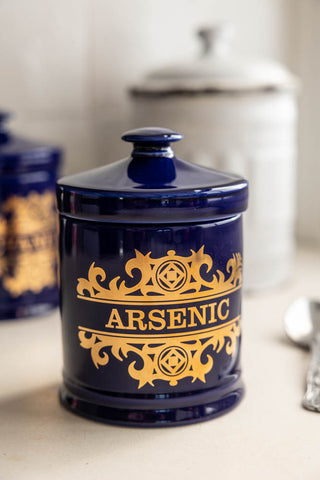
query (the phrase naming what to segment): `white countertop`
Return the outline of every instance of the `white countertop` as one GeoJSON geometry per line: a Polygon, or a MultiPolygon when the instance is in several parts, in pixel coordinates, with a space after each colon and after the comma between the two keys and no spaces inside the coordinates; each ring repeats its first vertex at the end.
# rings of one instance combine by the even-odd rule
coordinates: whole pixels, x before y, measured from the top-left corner
{"type": "Polygon", "coordinates": [[[282,320],[285,309],[293,299],[305,295],[320,299],[320,251],[300,250],[297,255],[295,273],[290,283],[267,292],[245,295],[243,307],[242,365],[247,394],[241,404],[231,412],[214,420],[191,426],[159,429],[125,428],[96,423],[70,413],[59,405],[57,393],[61,377],[62,360],[59,317],[57,311],[48,317],[0,323],[0,479],[48,480],[79,479],[91,480],[110,479],[150,480],[169,479],[197,480],[201,478],[219,479],[272,480],[320,480],[320,414],[304,410],[301,406],[308,355],[287,342],[283,333],[282,320]]]}

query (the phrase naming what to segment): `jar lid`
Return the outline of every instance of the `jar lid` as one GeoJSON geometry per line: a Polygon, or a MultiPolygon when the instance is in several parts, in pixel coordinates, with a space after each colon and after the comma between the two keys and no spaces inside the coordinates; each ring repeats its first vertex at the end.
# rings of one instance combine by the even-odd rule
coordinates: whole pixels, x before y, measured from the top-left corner
{"type": "Polygon", "coordinates": [[[297,79],[283,66],[275,61],[241,57],[234,54],[231,48],[231,43],[234,36],[234,30],[231,24],[225,23],[209,28],[200,29],[198,34],[202,42],[202,53],[201,57],[193,61],[185,63],[176,62],[172,65],[151,72],[142,82],[131,89],[132,95],[156,95],[186,93],[211,93],[227,91],[239,92],[257,90],[289,90],[296,89],[298,85],[297,79]]]}
{"type": "Polygon", "coordinates": [[[216,218],[228,217],[243,212],[247,206],[248,186],[246,181],[238,175],[224,173],[195,165],[175,157],[169,143],[181,140],[182,135],[166,128],[148,127],[126,132],[122,137],[124,141],[133,142],[134,146],[131,156],[109,165],[62,178],[58,182],[57,188],[58,206],[61,213],[82,219],[120,223],[167,223],[208,221],[216,218]]]}
{"type": "Polygon", "coordinates": [[[47,146],[16,136],[9,131],[6,125],[7,120],[11,117],[10,113],[4,111],[0,111],[0,174],[12,174],[27,171],[38,170],[42,168],[49,169],[55,169],[60,161],[61,151],[58,147],[47,146]]]}

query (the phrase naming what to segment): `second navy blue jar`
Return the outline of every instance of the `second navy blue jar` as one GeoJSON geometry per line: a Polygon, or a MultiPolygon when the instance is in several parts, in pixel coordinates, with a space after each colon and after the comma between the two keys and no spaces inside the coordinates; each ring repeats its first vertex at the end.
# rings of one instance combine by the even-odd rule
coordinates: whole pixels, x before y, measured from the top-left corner
{"type": "Polygon", "coordinates": [[[58,223],[56,207],[55,187],[62,152],[57,148],[37,143],[14,135],[7,129],[6,122],[8,114],[0,111],[0,320],[12,319],[43,314],[58,306],[59,300],[57,267],[58,247],[58,223]]]}
{"type": "Polygon", "coordinates": [[[167,129],[145,128],[128,132],[121,138],[134,144],[131,156],[107,166],[61,179],[57,188],[58,206],[60,213],[61,305],[64,363],[64,380],[60,393],[62,403],[74,412],[96,420],[126,425],[145,426],[163,426],[185,424],[210,419],[228,411],[239,402],[243,394],[240,363],[242,258],[242,213],[247,207],[247,182],[238,176],[196,166],[175,157],[169,143],[182,139],[181,135],[167,129]]]}

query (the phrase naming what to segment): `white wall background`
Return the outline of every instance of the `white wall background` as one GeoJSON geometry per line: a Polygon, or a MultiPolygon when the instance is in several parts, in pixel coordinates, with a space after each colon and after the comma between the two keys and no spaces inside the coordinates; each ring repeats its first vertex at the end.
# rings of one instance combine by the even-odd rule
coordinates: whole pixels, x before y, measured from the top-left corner
{"type": "Polygon", "coordinates": [[[229,20],[234,23],[237,33],[235,48],[241,53],[274,58],[284,63],[301,76],[304,84],[301,102],[299,177],[299,211],[298,226],[301,239],[320,242],[320,200],[314,201],[319,191],[320,165],[320,137],[318,130],[320,111],[320,59],[317,45],[320,39],[320,0],[91,0],[0,0],[0,106],[16,113],[11,127],[19,132],[39,140],[60,144],[66,151],[64,173],[74,172],[113,161],[127,154],[129,147],[119,140],[121,133],[130,127],[130,103],[125,89],[149,70],[176,59],[190,59],[197,55],[199,47],[195,32],[199,27],[223,20],[229,20]]]}
{"type": "Polygon", "coordinates": [[[189,59],[197,55],[199,45],[194,33],[200,25],[207,25],[220,20],[231,20],[237,28],[236,48],[241,52],[273,57],[285,62],[292,62],[292,41],[294,37],[291,19],[295,19],[295,0],[80,0],[0,0],[0,106],[14,112],[16,116],[11,126],[25,135],[60,144],[66,149],[65,173],[73,172],[112,161],[126,154],[128,147],[119,139],[121,132],[130,127],[130,105],[125,89],[145,72],[166,62],[181,58],[189,59]]]}
{"type": "Polygon", "coordinates": [[[299,133],[300,147],[298,169],[298,218],[297,227],[299,236],[304,242],[320,244],[320,55],[319,51],[320,43],[320,0],[300,0],[298,7],[297,16],[299,20],[297,31],[296,53],[297,63],[297,69],[302,80],[302,90],[300,98],[300,129],[299,133]]]}

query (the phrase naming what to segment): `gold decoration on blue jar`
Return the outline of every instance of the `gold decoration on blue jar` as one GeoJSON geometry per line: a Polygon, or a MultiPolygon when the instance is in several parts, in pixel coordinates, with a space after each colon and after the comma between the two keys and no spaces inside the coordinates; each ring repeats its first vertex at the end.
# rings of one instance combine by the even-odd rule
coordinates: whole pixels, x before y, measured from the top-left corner
{"type": "Polygon", "coordinates": [[[212,352],[219,353],[225,347],[227,354],[233,356],[237,351],[238,344],[237,339],[240,334],[240,315],[225,324],[191,333],[162,335],[125,335],[100,331],[79,327],[79,334],[80,344],[83,348],[91,350],[91,359],[98,370],[100,366],[106,366],[109,361],[109,355],[104,349],[110,346],[112,355],[120,361],[128,357],[128,353],[135,353],[143,362],[143,368],[136,369],[136,361],[131,362],[128,367],[128,373],[134,379],[139,381],[139,389],[147,384],[154,386],[154,380],[163,380],[169,382],[169,386],[176,386],[181,379],[191,377],[192,383],[198,379],[206,384],[206,374],[212,370],[214,363],[212,356],[208,354],[204,362],[203,353],[210,346],[212,352]]]}
{"type": "Polygon", "coordinates": [[[0,282],[5,290],[14,298],[22,295],[27,292],[37,294],[46,288],[54,288],[57,284],[57,224],[55,195],[53,191],[48,190],[41,193],[34,191],[29,192],[27,196],[10,195],[1,207],[0,226],[0,282]]]}
{"type": "Polygon", "coordinates": [[[124,280],[117,276],[110,281],[107,289],[100,283],[106,280],[106,271],[96,266],[94,261],[91,265],[88,274],[88,279],[79,277],[77,289],[78,298],[99,302],[110,303],[141,303],[145,305],[156,302],[158,304],[173,302],[177,303],[212,298],[223,293],[230,293],[240,288],[242,279],[242,259],[240,253],[235,253],[228,261],[226,265],[227,276],[221,271],[217,269],[210,280],[206,280],[201,273],[201,267],[206,266],[206,275],[212,270],[213,261],[210,255],[204,253],[204,245],[196,252],[190,249],[191,255],[186,257],[177,255],[174,250],[169,250],[166,256],[152,259],[150,251],[145,255],[135,249],[135,257],[128,261],[125,268],[127,275],[132,279],[134,270],[139,271],[137,283],[131,287],[127,287],[124,280]]]}
{"type": "Polygon", "coordinates": [[[237,352],[238,344],[237,340],[240,335],[240,314],[233,318],[230,308],[232,294],[241,288],[242,270],[241,254],[235,254],[227,261],[225,269],[228,275],[217,269],[213,272],[213,261],[211,256],[204,253],[204,245],[196,252],[190,249],[190,256],[178,256],[174,250],[169,250],[166,256],[152,259],[150,251],[145,255],[136,250],[133,258],[127,261],[125,268],[127,275],[133,280],[133,271],[138,272],[136,284],[128,288],[125,281],[118,276],[110,280],[107,289],[100,284],[107,278],[104,270],[92,263],[89,270],[88,279],[79,278],[77,289],[79,299],[112,304],[112,309],[107,318],[106,331],[96,330],[79,325],[79,338],[81,347],[90,350],[93,363],[97,369],[108,364],[112,354],[119,362],[128,357],[128,353],[133,353],[142,360],[142,367],[136,368],[136,359],[128,365],[128,372],[131,378],[138,380],[140,388],[147,384],[154,386],[154,380],[168,381],[170,386],[176,386],[180,380],[190,377],[192,382],[199,380],[206,384],[206,375],[213,369],[214,361],[209,352],[219,353],[225,347],[226,354],[232,356],[237,352]],[[122,312],[116,307],[124,304],[128,307],[122,312]],[[154,307],[147,311],[146,306],[154,307]],[[135,329],[138,333],[130,333],[135,329]]]}

